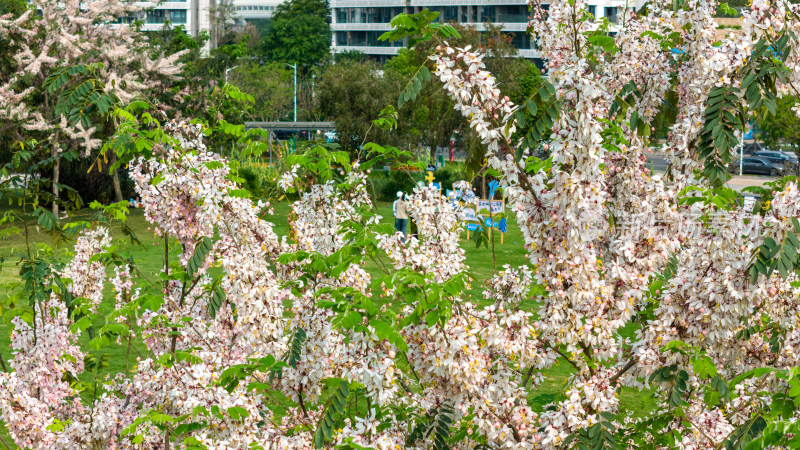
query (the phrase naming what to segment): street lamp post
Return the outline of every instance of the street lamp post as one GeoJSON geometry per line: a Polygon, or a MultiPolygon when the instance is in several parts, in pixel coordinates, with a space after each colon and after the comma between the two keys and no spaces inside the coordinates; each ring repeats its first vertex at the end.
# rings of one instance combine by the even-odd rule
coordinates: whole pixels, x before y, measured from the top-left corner
{"type": "Polygon", "coordinates": [[[286,63],[286,65],[294,69],[294,80],[293,84],[294,88],[294,122],[297,122],[297,64],[290,64],[286,63]]]}
{"type": "Polygon", "coordinates": [[[748,131],[747,129],[750,124],[746,124],[740,135],[739,168],[739,176],[742,176],[743,172],[743,163],[745,139],[745,135],[746,135],[754,131],[752,130],[748,131]]]}

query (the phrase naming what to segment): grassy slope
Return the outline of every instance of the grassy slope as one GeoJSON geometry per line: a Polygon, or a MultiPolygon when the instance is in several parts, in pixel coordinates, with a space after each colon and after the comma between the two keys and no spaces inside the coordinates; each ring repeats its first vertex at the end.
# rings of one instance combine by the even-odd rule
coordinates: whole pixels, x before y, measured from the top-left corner
{"type": "MultiPolygon", "coordinates": [[[[133,209],[128,222],[145,246],[134,246],[125,240],[119,229],[112,230],[112,234],[120,248],[135,258],[143,277],[155,279],[162,266],[163,260],[162,240],[149,231],[149,224],[145,221],[141,210],[133,209]]],[[[490,247],[477,249],[472,241],[467,241],[465,234],[461,242],[466,254],[466,261],[475,280],[466,297],[473,301],[480,303],[483,280],[490,278],[494,271],[493,255],[490,247]]],[[[512,218],[502,245],[499,234],[495,236],[495,255],[498,269],[507,264],[514,266],[525,263],[525,252],[522,245],[522,236],[512,218]]],[[[546,381],[531,394],[530,399],[540,395],[554,394],[562,390],[563,385],[572,371],[572,366],[562,360],[546,372],[546,381]]],[[[633,390],[627,390],[621,393],[622,406],[638,416],[654,407],[649,395],[633,390]]],[[[109,353],[111,357],[109,373],[125,372],[126,358],[126,347],[109,346],[96,353],[109,353]]],[[[275,215],[266,218],[275,224],[275,232],[281,236],[288,234],[289,229],[287,220],[289,205],[285,202],[275,206],[275,215]]],[[[24,251],[24,240],[19,235],[0,239],[0,256],[24,251]]],[[[49,236],[34,229],[31,242],[41,242],[53,246],[65,259],[67,252],[71,251],[71,243],[55,244],[49,236]]],[[[5,358],[9,358],[8,350],[10,326],[4,320],[0,325],[0,351],[5,358]]],[[[0,282],[15,283],[18,279],[17,268],[6,263],[0,272],[0,282]]],[[[378,210],[387,222],[392,220],[390,203],[379,203],[378,210]]],[[[114,300],[108,287],[102,311],[113,309],[114,300]]],[[[71,214],[71,220],[89,220],[90,212],[86,210],[71,214]]],[[[371,263],[366,267],[375,280],[383,274],[371,263]]],[[[536,308],[536,304],[532,301],[525,307],[536,308]]],[[[4,429],[0,436],[5,437],[4,429]]],[[[15,261],[11,257],[6,261],[15,261]]]]}

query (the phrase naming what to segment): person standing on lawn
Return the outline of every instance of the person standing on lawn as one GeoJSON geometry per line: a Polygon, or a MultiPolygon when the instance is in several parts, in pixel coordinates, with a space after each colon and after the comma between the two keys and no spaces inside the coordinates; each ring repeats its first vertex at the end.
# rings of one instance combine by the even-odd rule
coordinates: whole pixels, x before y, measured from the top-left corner
{"type": "Polygon", "coordinates": [[[393,204],[393,212],[395,219],[395,227],[396,231],[402,232],[404,236],[404,240],[405,242],[406,229],[408,221],[407,204],[404,198],[404,193],[401,191],[397,191],[397,200],[393,204]]]}

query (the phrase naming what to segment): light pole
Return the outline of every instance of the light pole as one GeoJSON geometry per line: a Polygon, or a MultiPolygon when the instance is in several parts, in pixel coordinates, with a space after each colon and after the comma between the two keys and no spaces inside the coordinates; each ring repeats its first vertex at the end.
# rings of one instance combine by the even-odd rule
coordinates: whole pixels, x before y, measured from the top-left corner
{"type": "Polygon", "coordinates": [[[743,172],[743,163],[744,143],[744,129],[743,131],[740,138],[740,151],[739,172],[739,176],[742,176],[743,172]]]}
{"type": "Polygon", "coordinates": [[[238,65],[226,69],[225,72],[225,84],[228,84],[228,75],[230,71],[238,67],[238,65]]]}
{"type": "Polygon", "coordinates": [[[293,84],[294,88],[294,122],[297,122],[297,64],[292,64],[284,63],[288,66],[294,69],[294,80],[293,84]]]}

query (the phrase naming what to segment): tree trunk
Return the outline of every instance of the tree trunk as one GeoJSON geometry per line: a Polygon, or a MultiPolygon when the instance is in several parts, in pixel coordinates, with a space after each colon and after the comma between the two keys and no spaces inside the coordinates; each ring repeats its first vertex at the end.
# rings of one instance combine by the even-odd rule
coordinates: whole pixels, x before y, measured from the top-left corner
{"type": "MultiPolygon", "coordinates": [[[[111,174],[114,193],[115,198],[115,202],[123,202],[123,197],[120,184],[119,178],[119,174],[118,169],[114,169],[111,174]]],[[[112,151],[110,160],[109,162],[113,165],[117,162],[116,156],[112,151]]]]}
{"type": "Polygon", "coordinates": [[[123,200],[119,178],[118,169],[114,169],[112,173],[112,177],[114,193],[116,202],[122,202],[123,200]]]}
{"type": "MultiPolygon", "coordinates": [[[[59,205],[58,207],[59,191],[58,185],[60,174],[60,158],[56,158],[53,170],[53,176],[51,184],[52,188],[53,197],[52,210],[53,215],[58,219],[59,215],[59,205]]],[[[51,152],[51,156],[56,156],[56,151],[54,148],[51,152]]]]}

